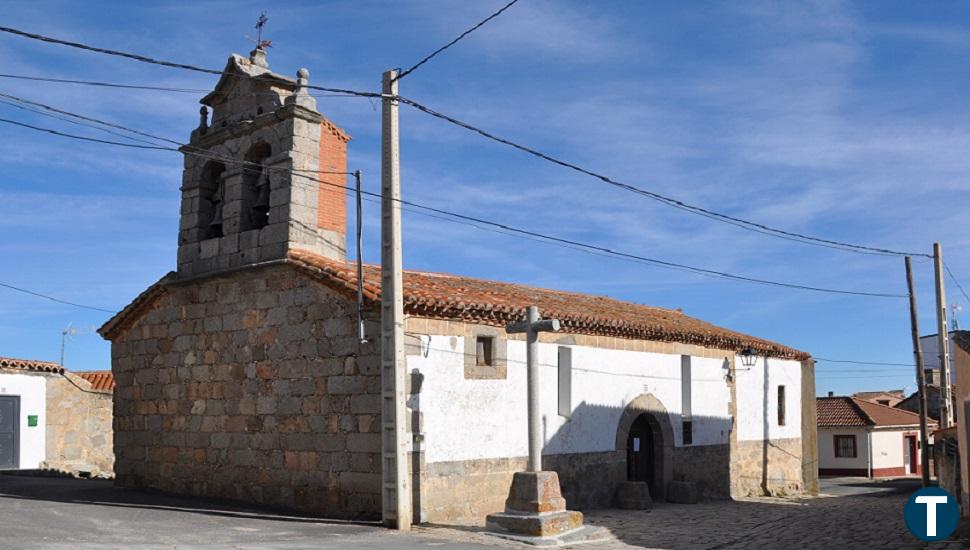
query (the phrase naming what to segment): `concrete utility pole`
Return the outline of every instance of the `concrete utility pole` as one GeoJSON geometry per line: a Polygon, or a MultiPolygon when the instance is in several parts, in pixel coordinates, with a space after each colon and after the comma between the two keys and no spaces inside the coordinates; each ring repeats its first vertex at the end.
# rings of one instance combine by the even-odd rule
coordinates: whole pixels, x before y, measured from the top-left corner
{"type": "Polygon", "coordinates": [[[398,109],[396,70],[383,73],[382,135],[382,285],[381,323],[382,389],[382,507],[384,525],[404,531],[410,531],[412,518],[407,462],[409,446],[407,441],[403,297],[402,252],[400,190],[398,109]]]}
{"type": "Polygon", "coordinates": [[[941,391],[940,428],[950,427],[953,423],[952,399],[948,339],[947,309],[944,282],[942,248],[940,243],[934,243],[934,255],[936,294],[937,324],[940,368],[941,376],[941,391]]]}
{"type": "Polygon", "coordinates": [[[527,373],[529,457],[528,472],[541,472],[541,423],[539,411],[539,376],[538,353],[538,333],[546,331],[557,331],[561,328],[559,320],[540,320],[538,308],[530,305],[527,310],[527,317],[525,321],[507,326],[507,333],[527,333],[527,373]]]}
{"type": "Polygon", "coordinates": [[[925,384],[925,374],[918,323],[916,299],[914,288],[911,263],[911,258],[907,255],[904,259],[909,296],[911,330],[916,369],[916,373],[920,422],[920,454],[922,485],[925,487],[929,486],[929,461],[927,423],[927,400],[925,384]]]}

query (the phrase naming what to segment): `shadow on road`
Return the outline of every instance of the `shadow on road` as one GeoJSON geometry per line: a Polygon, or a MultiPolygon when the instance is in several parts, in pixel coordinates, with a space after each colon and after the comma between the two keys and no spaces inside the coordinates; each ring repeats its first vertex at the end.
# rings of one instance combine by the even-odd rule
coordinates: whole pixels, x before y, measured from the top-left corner
{"type": "Polygon", "coordinates": [[[322,518],[283,510],[254,508],[227,501],[179,496],[148,490],[134,490],[115,487],[112,481],[68,478],[48,476],[32,476],[0,472],[0,499],[16,499],[114,507],[161,510],[230,518],[318,524],[353,525],[377,525],[379,522],[354,521],[322,518]]]}

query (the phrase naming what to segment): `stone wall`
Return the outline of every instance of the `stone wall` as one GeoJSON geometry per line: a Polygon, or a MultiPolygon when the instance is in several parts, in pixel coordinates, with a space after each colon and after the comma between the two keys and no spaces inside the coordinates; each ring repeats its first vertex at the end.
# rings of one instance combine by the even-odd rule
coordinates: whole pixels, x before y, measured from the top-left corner
{"type": "MultiPolygon", "coordinates": [[[[413,466],[420,471],[413,476],[415,521],[438,524],[483,525],[488,514],[503,510],[514,472],[526,470],[528,457],[443,462],[413,466]]],[[[626,480],[626,459],[624,450],[610,452],[543,455],[543,469],[557,471],[563,496],[572,511],[612,508],[615,489],[620,482],[626,480]]],[[[730,494],[729,449],[727,445],[678,447],[673,449],[672,479],[696,482],[702,499],[728,498],[730,494]]]]}
{"type": "Polygon", "coordinates": [[[91,384],[82,378],[70,373],[47,376],[46,447],[46,459],[42,467],[75,475],[95,477],[112,477],[114,462],[112,419],[112,393],[108,391],[98,391],[91,389],[91,384]]]}
{"type": "MultiPolygon", "coordinates": [[[[128,487],[152,487],[167,491],[233,499],[335,517],[379,518],[381,480],[379,418],[380,366],[376,338],[361,347],[356,340],[356,308],[354,303],[281,264],[168,286],[153,308],[115,338],[112,348],[113,367],[117,383],[114,408],[117,484],[128,487]]],[[[377,324],[368,321],[368,334],[377,335],[377,324]]]]}
{"type": "Polygon", "coordinates": [[[759,441],[739,441],[734,443],[735,447],[732,458],[731,496],[771,495],[790,495],[804,492],[802,443],[800,439],[779,439],[759,441]]]}

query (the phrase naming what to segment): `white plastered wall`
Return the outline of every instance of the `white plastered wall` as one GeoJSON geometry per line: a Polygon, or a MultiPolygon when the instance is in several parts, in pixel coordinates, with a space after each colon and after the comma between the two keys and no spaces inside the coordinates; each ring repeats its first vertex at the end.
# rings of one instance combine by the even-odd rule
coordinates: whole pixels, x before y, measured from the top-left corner
{"type": "Polygon", "coordinates": [[[890,431],[876,431],[872,432],[873,462],[873,468],[877,469],[882,468],[894,468],[904,466],[903,455],[903,440],[902,431],[896,430],[890,431]]]}
{"type": "Polygon", "coordinates": [[[867,470],[869,466],[869,443],[867,430],[863,428],[818,428],[819,469],[844,469],[867,470]],[[855,435],[857,457],[836,457],[834,450],[834,439],[835,435],[855,435]]]}
{"type": "Polygon", "coordinates": [[[743,441],[775,439],[799,438],[801,434],[801,363],[797,361],[760,357],[751,368],[743,368],[739,357],[736,361],[737,369],[737,410],[738,440],[743,441]],[[778,385],[785,385],[785,426],[778,425],[778,385]]]}
{"type": "MultiPolygon", "coordinates": [[[[409,372],[419,371],[423,376],[421,393],[410,398],[409,405],[423,413],[424,450],[427,463],[437,462],[527,456],[527,433],[525,341],[508,341],[507,378],[498,380],[464,379],[465,338],[435,335],[422,337],[421,353],[408,355],[407,363],[409,372]]],[[[572,345],[572,413],[569,419],[558,415],[557,344],[541,343],[539,347],[540,375],[540,402],[545,454],[608,452],[615,450],[618,422],[625,408],[632,400],[643,394],[651,394],[661,402],[669,415],[675,446],[682,446],[681,416],[681,355],[606,349],[572,345]]],[[[729,444],[732,421],[729,414],[730,393],[725,359],[691,357],[693,445],[729,444]]],[[[786,428],[772,432],[772,437],[800,437],[800,362],[773,360],[769,368],[782,370],[777,379],[787,385],[788,410],[786,428]]],[[[761,396],[759,381],[748,377],[738,383],[753,386],[746,394],[761,396]]],[[[759,409],[745,413],[747,417],[760,418],[759,409]]],[[[751,405],[739,403],[739,411],[751,405]]]]}
{"type": "Polygon", "coordinates": [[[33,375],[14,373],[4,371],[0,373],[0,396],[20,396],[19,415],[19,469],[37,469],[46,458],[46,378],[41,375],[33,375]],[[38,417],[37,427],[28,427],[28,415],[34,415],[38,417]]]}

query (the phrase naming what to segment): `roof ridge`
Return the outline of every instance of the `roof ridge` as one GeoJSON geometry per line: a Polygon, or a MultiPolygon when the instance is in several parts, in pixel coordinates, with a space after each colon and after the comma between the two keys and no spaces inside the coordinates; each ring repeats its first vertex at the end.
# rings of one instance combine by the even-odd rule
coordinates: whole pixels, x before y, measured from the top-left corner
{"type": "MultiPolygon", "coordinates": [[[[690,317],[679,308],[669,308],[639,303],[607,295],[580,291],[564,290],[532,285],[458,274],[436,271],[426,271],[411,269],[403,269],[403,274],[409,274],[446,277],[457,279],[512,286],[527,289],[571,295],[599,298],[625,303],[690,317]]],[[[286,256],[301,259],[300,256],[305,256],[336,264],[343,264],[349,267],[356,267],[357,261],[348,259],[343,261],[331,259],[312,252],[301,250],[290,250],[286,256]]],[[[363,268],[381,269],[380,264],[363,263],[363,268]]]]}

